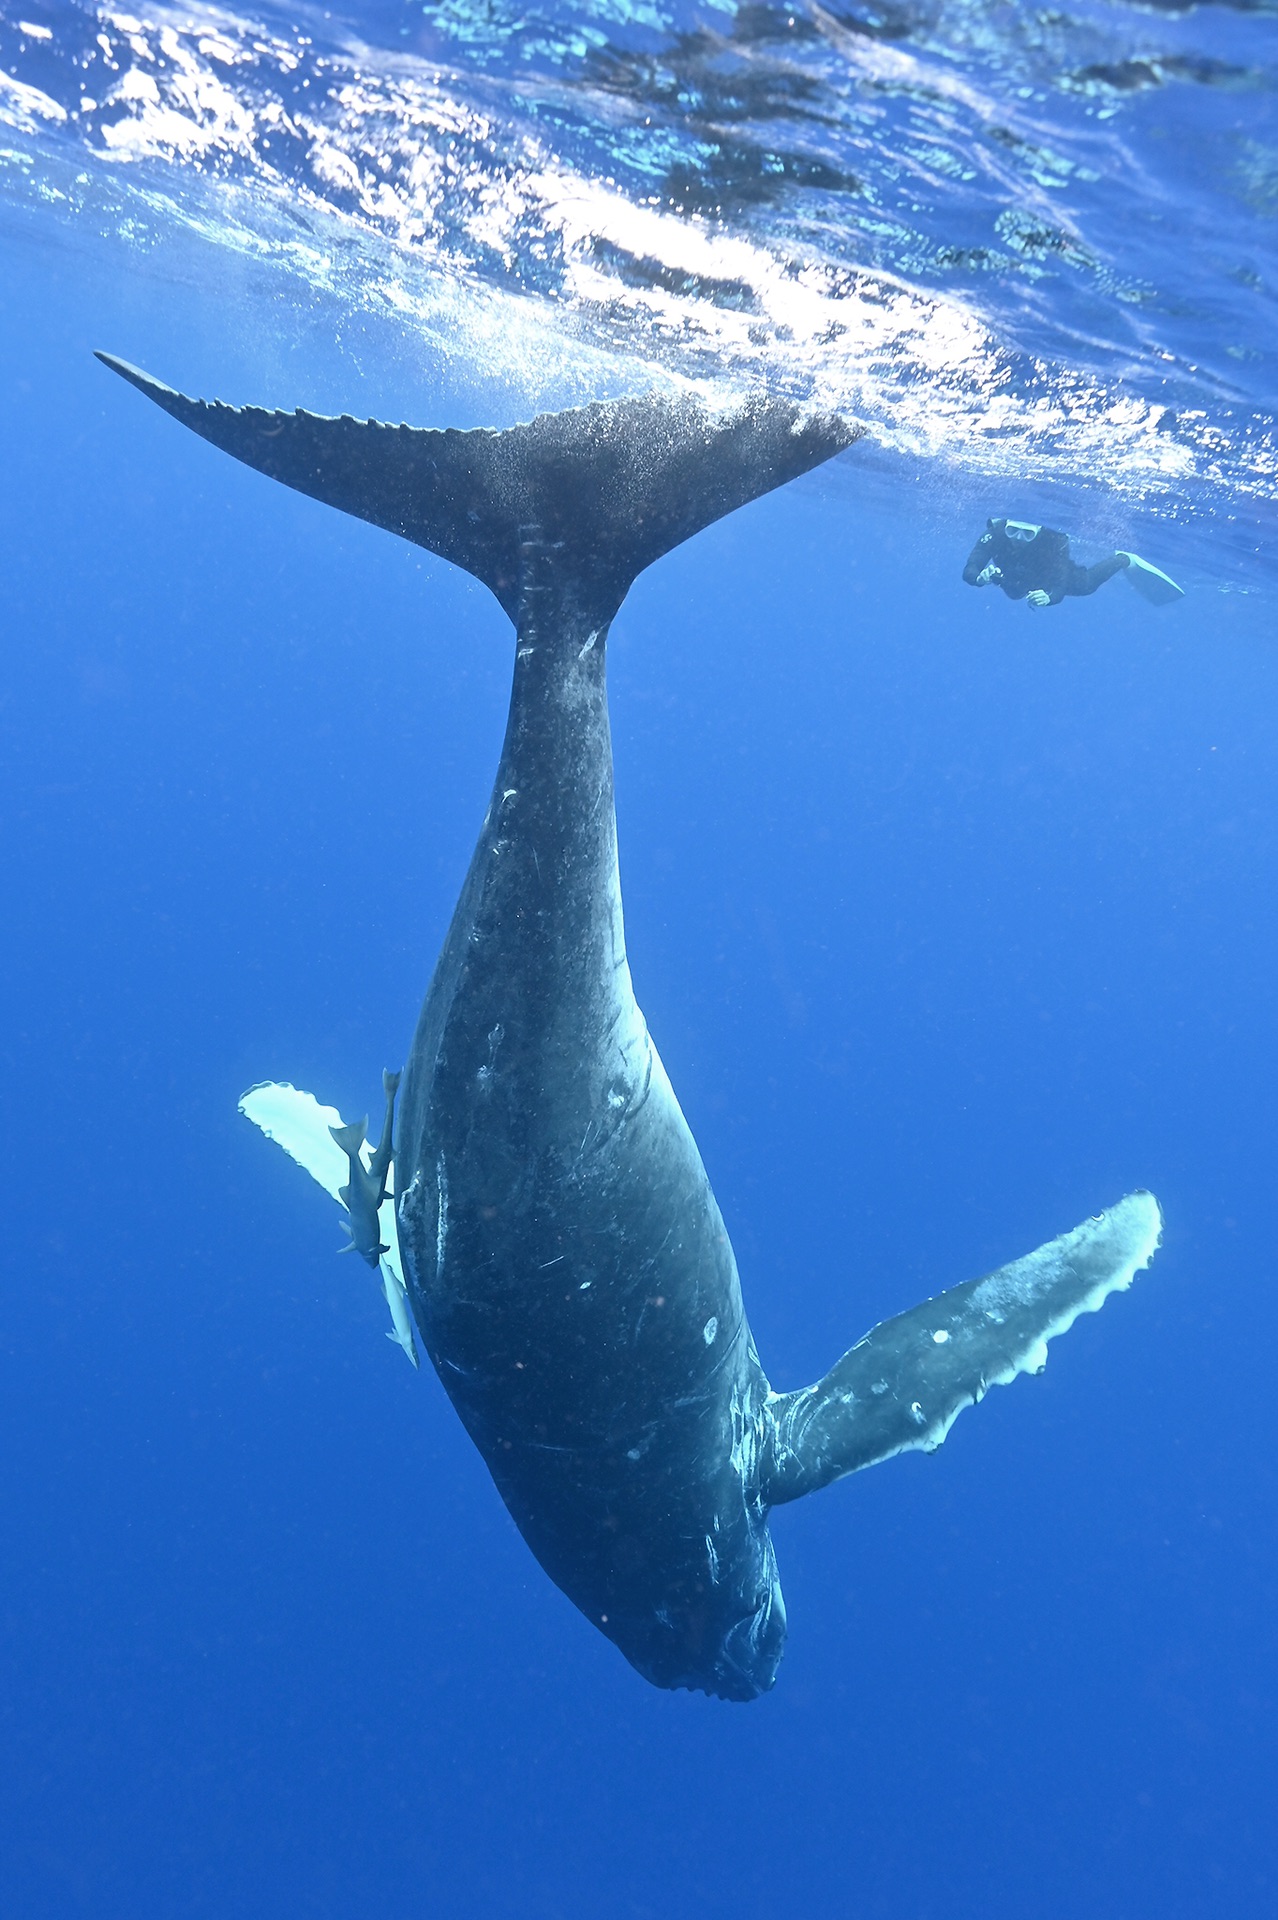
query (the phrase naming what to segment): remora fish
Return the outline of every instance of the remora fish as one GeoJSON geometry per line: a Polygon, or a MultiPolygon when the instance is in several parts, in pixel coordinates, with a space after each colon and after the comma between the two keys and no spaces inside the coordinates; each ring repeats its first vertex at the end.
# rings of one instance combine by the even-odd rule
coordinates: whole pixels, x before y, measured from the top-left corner
{"type": "Polygon", "coordinates": [[[634,577],[653,560],[727,512],[829,458],[856,438],[855,428],[760,395],[728,415],[653,396],[544,416],[505,432],[431,431],[195,402],[115,359],[106,362],[179,420],[252,467],[444,556],[489,585],[517,629],[509,723],[489,810],[418,1024],[405,1074],[395,1177],[399,1241],[414,1319],[435,1367],[525,1539],[554,1581],[650,1681],[745,1701],[773,1684],[786,1632],[768,1510],[908,1448],[933,1449],[988,1386],[1043,1367],[1047,1340],[1132,1280],[1159,1243],[1160,1209],[1140,1192],[1037,1251],[874,1328],[816,1384],[793,1393],[772,1392],[749,1333],[732,1249],[697,1150],[633,996],[622,928],[605,671],[607,629],[634,577]]]}
{"type": "MultiPolygon", "coordinates": [[[[239,1102],[239,1110],[268,1137],[278,1143],[331,1198],[342,1200],[345,1186],[349,1185],[349,1161],[333,1137],[342,1130],[339,1113],[286,1083],[261,1083],[248,1090],[239,1102]]],[[[401,1348],[415,1369],[418,1365],[393,1216],[394,1157],[387,1174],[387,1193],[379,1219],[379,1240],[384,1244],[379,1271],[392,1325],[386,1337],[401,1348]]]]}
{"type": "Polygon", "coordinates": [[[395,1098],[402,1076],[383,1070],[383,1087],[386,1105],[381,1139],[366,1169],[362,1157],[367,1131],[367,1121],[329,1128],[333,1140],[348,1158],[348,1183],[339,1189],[339,1197],[347,1208],[351,1245],[371,1267],[377,1268],[389,1248],[381,1241],[378,1216],[387,1194],[387,1183],[393,1156],[393,1130],[395,1098]]]}

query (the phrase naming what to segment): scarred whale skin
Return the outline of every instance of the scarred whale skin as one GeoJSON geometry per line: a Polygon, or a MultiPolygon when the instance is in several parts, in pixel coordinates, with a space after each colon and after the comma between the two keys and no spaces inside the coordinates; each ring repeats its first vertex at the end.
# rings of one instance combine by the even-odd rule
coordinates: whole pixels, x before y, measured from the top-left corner
{"type": "Polygon", "coordinates": [[[836,453],[857,436],[847,424],[762,395],[725,412],[653,396],[547,416],[503,433],[438,432],[194,402],[109,356],[100,357],[177,418],[251,466],[454,560],[490,585],[517,628],[514,680],[504,748],[478,845],[418,1022],[401,1089],[394,1172],[399,1246],[415,1321],[428,1354],[526,1541],[553,1580],[650,1681],[746,1701],[773,1684],[787,1629],[767,1515],[771,1507],[910,1447],[936,1448],[958,1413],[993,1385],[1044,1365],[1047,1341],[1132,1279],[1156,1249],[1162,1220],[1152,1195],[1138,1193],[1032,1254],[876,1327],[811,1388],[773,1393],[749,1333],[733,1251],[699,1155],[634,997],[624,943],[605,676],[607,628],[636,572],[703,525],[836,453]]]}
{"type": "Polygon", "coordinates": [[[407,1066],[398,1145],[400,1242],[422,1339],[521,1531],[552,1578],[652,1681],[748,1697],[773,1675],[786,1630],[759,1469],[768,1391],[748,1330],[733,1252],[699,1155],[634,997],[626,955],[617,867],[603,630],[547,595],[544,614],[521,628],[505,749],[479,844],[420,1019],[407,1066]]]}

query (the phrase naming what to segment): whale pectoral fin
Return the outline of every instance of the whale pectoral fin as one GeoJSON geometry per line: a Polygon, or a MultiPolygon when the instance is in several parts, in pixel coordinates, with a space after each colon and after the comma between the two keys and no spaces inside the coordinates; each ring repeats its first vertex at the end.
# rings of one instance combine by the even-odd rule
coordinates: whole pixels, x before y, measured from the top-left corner
{"type": "Polygon", "coordinates": [[[314,1096],[287,1083],[264,1082],[253,1087],[240,1100],[238,1109],[270,1139],[276,1141],[332,1198],[344,1200],[350,1179],[350,1162],[333,1137],[334,1127],[341,1128],[341,1116],[334,1107],[321,1105],[314,1096]]]}
{"type": "MultiPolygon", "coordinates": [[[[338,1184],[349,1170],[349,1158],[335,1143],[342,1124],[335,1108],[321,1105],[313,1096],[286,1083],[260,1083],[242,1097],[239,1110],[269,1138],[275,1140],[334,1198],[346,1197],[350,1187],[338,1184]]],[[[403,1349],[416,1369],[418,1362],[398,1249],[393,1200],[387,1195],[378,1211],[380,1270],[393,1328],[389,1336],[403,1349]]],[[[349,1237],[338,1253],[357,1252],[349,1213],[342,1214],[340,1223],[349,1237]]]]}
{"type": "Polygon", "coordinates": [[[874,1328],[816,1384],[798,1392],[770,1397],[772,1420],[763,1480],[764,1498],[770,1503],[785,1502],[907,1449],[935,1450],[962,1409],[979,1401],[989,1386],[1008,1383],[1021,1373],[1043,1371],[1047,1341],[1068,1329],[1080,1313],[1098,1310],[1110,1293],[1126,1288],[1158,1248],[1162,1215],[1153,1195],[1139,1191],[1065,1235],[980,1280],[963,1284],[874,1328]]]}

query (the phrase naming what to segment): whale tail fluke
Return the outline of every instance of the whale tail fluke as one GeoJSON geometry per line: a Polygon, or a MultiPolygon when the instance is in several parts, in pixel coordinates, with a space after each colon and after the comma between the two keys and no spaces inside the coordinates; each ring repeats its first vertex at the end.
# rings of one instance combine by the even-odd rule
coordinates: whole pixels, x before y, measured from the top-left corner
{"type": "Polygon", "coordinates": [[[982,1279],[961,1285],[874,1328],[813,1387],[769,1399],[772,1416],[770,1452],[764,1471],[764,1496],[771,1503],[785,1502],[907,1449],[935,1450],[961,1411],[980,1400],[989,1386],[1007,1383],[1023,1372],[1041,1372],[1047,1361],[1047,1341],[1068,1329],[1081,1313],[1098,1310],[1110,1293],[1126,1288],[1159,1246],[1161,1211],[1151,1193],[1137,1192],[1072,1231],[982,1279]]]}
{"type": "Polygon", "coordinates": [[[530,534],[540,553],[552,553],[582,612],[603,624],[612,618],[634,578],[655,559],[712,522],[827,460],[859,437],[861,429],[831,414],[808,413],[792,402],[759,392],[733,408],[714,409],[688,397],[652,394],[548,414],[503,431],[434,430],[193,400],[114,356],[98,352],[99,359],[193,431],[262,473],[438,554],[485,582],[514,622],[519,620],[530,534]]]}

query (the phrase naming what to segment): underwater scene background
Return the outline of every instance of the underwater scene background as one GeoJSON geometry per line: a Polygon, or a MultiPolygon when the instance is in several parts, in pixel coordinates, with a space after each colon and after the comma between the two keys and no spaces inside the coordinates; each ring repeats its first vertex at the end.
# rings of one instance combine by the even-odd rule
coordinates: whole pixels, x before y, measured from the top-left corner
{"type": "Polygon", "coordinates": [[[1277,823],[1274,396],[1278,140],[1274,9],[1266,4],[574,7],[116,8],[0,7],[0,246],[3,1121],[11,1187],[0,1355],[0,1885],[6,1910],[32,1916],[410,1915],[745,1919],[786,1912],[1122,1920],[1274,1911],[1276,1492],[1271,1440],[1277,823]],[[491,597],[445,564],[226,461],[106,376],[96,346],[210,398],[468,427],[651,387],[733,395],[761,384],[863,421],[867,436],[830,466],[704,532],[639,579],[609,642],[622,870],[635,986],[724,1208],[763,1361],[778,1388],[806,1383],[874,1321],[1014,1257],[1143,1184],[1164,1203],[1165,1242],[1148,1274],[1053,1348],[1047,1371],[965,1415],[937,1457],[897,1460],[775,1515],[792,1634],[776,1691],[748,1708],[648,1689],[539,1572],[435,1380],[387,1343],[378,1284],[337,1250],[337,1214],[235,1111],[253,1081],[288,1079],[358,1116],[402,1057],[486,804],[509,692],[510,631],[491,597]],[[1179,606],[1154,610],[1121,583],[1039,614],[959,579],[987,515],[1063,526],[1084,555],[1134,547],[1187,588],[1179,606]]]}

